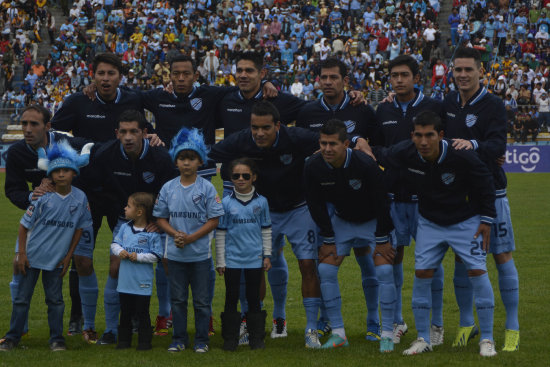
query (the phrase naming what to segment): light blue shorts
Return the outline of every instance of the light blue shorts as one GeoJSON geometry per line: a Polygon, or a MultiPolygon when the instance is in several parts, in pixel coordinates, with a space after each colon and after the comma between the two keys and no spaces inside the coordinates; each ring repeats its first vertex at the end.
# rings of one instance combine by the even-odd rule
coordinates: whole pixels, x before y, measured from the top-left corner
{"type": "Polygon", "coordinates": [[[459,223],[447,226],[442,226],[430,221],[419,215],[415,252],[415,270],[436,269],[444,257],[449,245],[453,250],[462,260],[468,270],[477,269],[486,270],[486,252],[482,250],[482,237],[480,236],[476,239],[473,238],[480,224],[480,216],[477,215],[459,223]]]}
{"type": "Polygon", "coordinates": [[[495,254],[499,254],[501,253],[515,251],[515,244],[509,204],[506,194],[506,190],[497,190],[495,204],[497,215],[495,221],[492,225],[490,248],[489,252],[495,254]]]}
{"type": "Polygon", "coordinates": [[[416,238],[418,218],[418,202],[398,202],[392,201],[390,205],[390,214],[395,228],[391,236],[396,240],[397,246],[409,246],[411,242],[411,238],[416,238]]]}
{"type": "Polygon", "coordinates": [[[336,242],[337,255],[344,256],[349,256],[352,248],[360,248],[369,246],[374,248],[376,244],[375,232],[377,223],[376,219],[367,222],[357,223],[346,221],[334,214],[331,219],[335,235],[335,244],[336,242]]]}
{"type": "Polygon", "coordinates": [[[272,224],[272,249],[273,253],[278,252],[285,244],[285,235],[291,246],[296,258],[300,260],[305,259],[317,259],[317,247],[318,229],[309,212],[307,204],[286,212],[270,212],[272,224]]]}
{"type": "Polygon", "coordinates": [[[93,231],[93,226],[88,227],[83,229],[82,235],[78,244],[77,245],[73,254],[75,255],[82,256],[93,259],[93,253],[95,246],[94,236],[93,231]]]}

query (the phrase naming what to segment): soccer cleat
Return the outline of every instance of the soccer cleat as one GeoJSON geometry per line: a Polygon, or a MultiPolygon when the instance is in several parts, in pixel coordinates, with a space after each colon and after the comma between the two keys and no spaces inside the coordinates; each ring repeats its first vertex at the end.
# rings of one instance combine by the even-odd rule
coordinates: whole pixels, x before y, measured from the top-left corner
{"type": "Polygon", "coordinates": [[[394,351],[394,345],[393,338],[386,337],[382,337],[380,341],[380,352],[383,353],[389,353],[394,351]]]}
{"type": "Polygon", "coordinates": [[[171,343],[167,350],[169,352],[180,352],[185,350],[185,345],[182,343],[172,342],[174,343],[171,343]]]}
{"type": "Polygon", "coordinates": [[[116,344],[116,336],[113,332],[109,331],[110,332],[105,332],[97,342],[96,344],[101,345],[107,345],[116,344]]]}
{"type": "Polygon", "coordinates": [[[506,329],[505,332],[505,342],[502,351],[509,352],[511,352],[519,350],[519,345],[520,337],[519,330],[514,330],[506,329]]]}
{"type": "Polygon", "coordinates": [[[209,326],[209,330],[208,335],[211,336],[215,335],[214,323],[214,319],[213,316],[210,316],[209,326]]]}
{"type": "Polygon", "coordinates": [[[154,333],[154,335],[159,336],[164,336],[168,335],[168,318],[158,315],[156,319],[154,333]]]}
{"type": "Polygon", "coordinates": [[[271,333],[271,338],[283,338],[288,336],[287,331],[287,329],[286,320],[282,318],[278,318],[273,320],[273,325],[271,333]]]}
{"type": "Polygon", "coordinates": [[[408,327],[407,325],[404,321],[402,324],[398,324],[394,323],[393,326],[393,343],[395,344],[399,344],[402,337],[408,332],[408,327]]]}
{"type": "Polygon", "coordinates": [[[342,338],[336,334],[332,334],[326,343],[324,343],[321,347],[321,349],[333,349],[341,347],[348,347],[349,345],[347,338],[342,338]]]}
{"type": "Polygon", "coordinates": [[[82,334],[82,322],[83,322],[82,318],[77,319],[79,320],[74,320],[69,322],[69,325],[67,333],[68,336],[72,336],[80,334],[82,334]]]}
{"type": "Polygon", "coordinates": [[[13,350],[16,346],[16,344],[10,339],[5,339],[5,338],[0,341],[0,351],[9,351],[13,350]]]}
{"type": "Polygon", "coordinates": [[[54,342],[50,344],[50,347],[51,351],[55,352],[58,351],[64,351],[67,349],[64,341],[57,341],[59,342],[54,342]]]}
{"type": "Polygon", "coordinates": [[[246,318],[243,318],[241,321],[239,335],[239,340],[238,345],[249,345],[249,334],[247,329],[247,325],[246,318]]]}
{"type": "Polygon", "coordinates": [[[380,325],[376,324],[370,324],[372,325],[367,325],[367,331],[365,339],[369,341],[380,341],[380,333],[381,335],[380,329],[380,325]]]}
{"type": "Polygon", "coordinates": [[[411,347],[403,351],[403,355],[414,355],[432,351],[433,350],[431,345],[426,342],[422,337],[419,337],[419,338],[412,342],[411,347]]]}
{"type": "Polygon", "coordinates": [[[98,340],[97,332],[95,330],[91,329],[87,329],[82,332],[83,339],[86,343],[91,344],[96,344],[98,340]]]}
{"type": "Polygon", "coordinates": [[[497,354],[494,342],[488,339],[484,339],[479,342],[480,349],[480,355],[484,357],[491,357],[496,355],[497,354]]]}
{"type": "Polygon", "coordinates": [[[166,323],[167,328],[172,328],[173,326],[173,321],[172,312],[170,312],[170,316],[167,318],[166,323]]]}
{"type": "Polygon", "coordinates": [[[318,337],[320,338],[324,336],[328,336],[331,333],[332,329],[332,328],[329,321],[322,320],[318,320],[317,327],[318,333],[318,337]]]}
{"type": "Polygon", "coordinates": [[[199,344],[194,346],[194,352],[199,353],[204,353],[208,352],[209,348],[208,345],[204,344],[199,344]]]}
{"type": "Polygon", "coordinates": [[[314,329],[308,329],[305,334],[305,347],[309,349],[319,349],[321,346],[318,335],[318,331],[314,329]]]}
{"type": "Polygon", "coordinates": [[[464,327],[460,327],[457,335],[452,345],[454,347],[463,347],[467,345],[468,341],[472,340],[478,333],[479,335],[479,331],[476,325],[472,325],[474,326],[464,327]]]}
{"type": "Polygon", "coordinates": [[[444,330],[443,325],[439,327],[435,325],[431,325],[430,332],[430,339],[432,347],[435,346],[442,345],[444,341],[444,330]]]}

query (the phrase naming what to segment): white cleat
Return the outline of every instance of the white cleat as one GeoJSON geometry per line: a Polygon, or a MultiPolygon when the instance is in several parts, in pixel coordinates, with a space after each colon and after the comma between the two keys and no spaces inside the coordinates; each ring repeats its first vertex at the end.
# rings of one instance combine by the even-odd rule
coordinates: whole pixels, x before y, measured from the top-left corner
{"type": "Polygon", "coordinates": [[[443,325],[439,327],[435,325],[431,325],[430,332],[430,339],[432,347],[435,346],[442,345],[444,341],[444,330],[443,325]]]}
{"type": "Polygon", "coordinates": [[[496,355],[497,354],[494,341],[488,340],[490,339],[484,339],[479,342],[480,349],[480,355],[484,357],[491,357],[496,355]]]}
{"type": "Polygon", "coordinates": [[[431,345],[426,342],[423,338],[419,337],[419,338],[412,342],[411,347],[403,351],[403,355],[414,355],[432,351],[433,350],[431,345]]]}
{"type": "Polygon", "coordinates": [[[392,339],[394,344],[399,344],[401,339],[408,331],[408,327],[406,323],[402,323],[404,324],[393,324],[393,335],[392,339]]]}

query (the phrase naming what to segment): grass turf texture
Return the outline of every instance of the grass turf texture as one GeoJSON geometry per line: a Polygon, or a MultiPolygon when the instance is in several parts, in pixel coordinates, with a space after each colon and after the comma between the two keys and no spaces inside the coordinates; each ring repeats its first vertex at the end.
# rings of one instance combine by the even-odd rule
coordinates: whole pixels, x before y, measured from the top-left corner
{"type": "MultiPolygon", "coordinates": [[[[479,356],[478,337],[465,348],[459,349],[451,347],[458,325],[458,313],[452,283],[454,258],[451,251],[444,259],[445,275],[444,304],[445,344],[435,348],[434,352],[416,356],[402,356],[401,352],[410,345],[416,336],[410,303],[412,291],[413,269],[413,248],[407,248],[404,262],[403,315],[410,329],[394,353],[385,355],[379,353],[378,344],[364,340],[366,311],[358,266],[352,256],[345,260],[339,275],[343,304],[343,314],[350,347],[342,350],[314,351],[304,349],[305,314],[303,310],[300,289],[300,278],[296,261],[288,245],[285,251],[290,270],[287,305],[288,339],[270,339],[272,301],[268,286],[265,307],[268,312],[266,350],[251,352],[248,347],[241,346],[235,354],[221,350],[222,340],[218,314],[223,308],[225,290],[222,277],[217,277],[214,305],[216,335],[211,338],[210,352],[198,355],[190,350],[173,354],[166,352],[171,336],[153,337],[153,351],[137,352],[133,349],[118,352],[113,346],[86,345],[80,336],[66,337],[68,351],[56,353],[49,351],[47,340],[49,333],[46,310],[41,282],[37,283],[29,315],[30,336],[23,339],[15,351],[0,354],[0,366],[29,366],[38,362],[42,366],[180,366],[282,366],[354,366],[375,363],[396,366],[421,365],[432,366],[465,366],[483,363],[488,366],[547,366],[547,334],[544,329],[548,319],[547,306],[550,301],[549,285],[547,272],[550,254],[547,250],[550,214],[550,174],[509,174],[509,195],[518,250],[514,255],[520,276],[520,308],[521,346],[519,352],[505,353],[500,351],[503,345],[505,314],[498,289],[497,273],[492,258],[487,262],[495,294],[495,322],[494,333],[499,355],[488,360],[479,356]]],[[[8,330],[11,311],[9,287],[12,271],[13,250],[19,221],[24,212],[14,207],[3,194],[0,200],[0,232],[2,256],[0,260],[0,336],[8,330]]],[[[108,266],[108,248],[112,235],[105,224],[101,229],[96,246],[94,263],[100,287],[96,324],[99,333],[104,330],[103,292],[108,266]]],[[[64,297],[66,304],[64,328],[66,333],[70,308],[70,299],[68,293],[68,275],[64,282],[64,297]]],[[[156,297],[152,296],[151,317],[153,323],[158,309],[156,297]]],[[[193,313],[190,308],[189,326],[193,329],[193,313]]],[[[215,178],[216,187],[221,191],[220,180],[215,178]]],[[[2,187],[5,177],[2,172],[0,179],[2,187]]],[[[136,346],[137,334],[132,341],[136,346]]]]}

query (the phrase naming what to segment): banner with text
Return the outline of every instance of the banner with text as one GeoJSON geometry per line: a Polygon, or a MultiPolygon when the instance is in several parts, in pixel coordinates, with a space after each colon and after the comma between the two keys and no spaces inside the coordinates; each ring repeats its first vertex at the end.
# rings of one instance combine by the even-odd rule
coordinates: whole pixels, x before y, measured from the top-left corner
{"type": "Polygon", "coordinates": [[[529,173],[534,172],[539,173],[546,172],[546,173],[550,172],[550,145],[534,146],[512,145],[508,145],[505,158],[505,163],[503,167],[506,172],[512,172],[529,173]]]}

